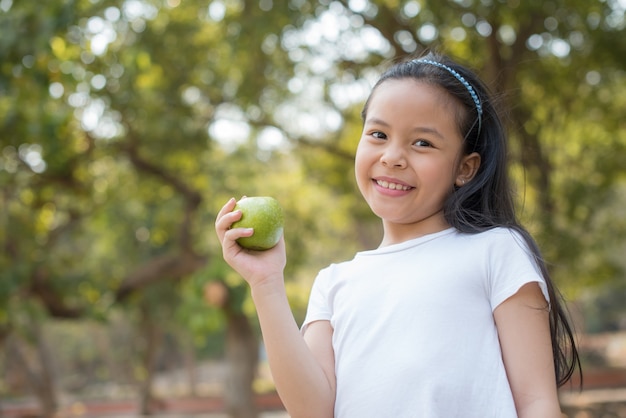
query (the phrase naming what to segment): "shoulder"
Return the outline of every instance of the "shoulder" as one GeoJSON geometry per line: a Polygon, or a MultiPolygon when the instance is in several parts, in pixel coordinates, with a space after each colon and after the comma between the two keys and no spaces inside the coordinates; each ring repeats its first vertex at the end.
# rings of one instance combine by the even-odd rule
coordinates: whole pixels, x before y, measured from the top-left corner
{"type": "Polygon", "coordinates": [[[343,262],[333,263],[328,265],[320,270],[317,275],[314,282],[314,287],[326,287],[331,285],[335,281],[337,276],[341,274],[341,272],[349,268],[353,261],[345,261],[343,262]]]}
{"type": "Polygon", "coordinates": [[[526,252],[529,251],[529,244],[523,234],[519,231],[513,228],[505,227],[496,227],[491,229],[477,233],[472,234],[468,233],[461,233],[460,235],[465,237],[474,244],[478,244],[488,246],[494,248],[499,248],[503,247],[507,249],[518,247],[526,252]]]}
{"type": "Polygon", "coordinates": [[[464,246],[468,253],[474,256],[482,258],[491,271],[525,269],[529,269],[538,272],[540,272],[541,256],[532,238],[527,234],[514,228],[502,227],[497,227],[479,233],[471,234],[461,234],[467,241],[464,246]]]}

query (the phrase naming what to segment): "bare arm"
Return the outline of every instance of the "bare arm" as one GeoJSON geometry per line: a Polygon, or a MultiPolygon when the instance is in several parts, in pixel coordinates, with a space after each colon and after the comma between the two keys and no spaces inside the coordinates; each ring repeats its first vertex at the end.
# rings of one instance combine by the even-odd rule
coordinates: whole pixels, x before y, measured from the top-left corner
{"type": "Polygon", "coordinates": [[[519,418],[560,418],[561,414],[557,390],[551,342],[547,303],[537,283],[527,283],[519,291],[496,308],[494,315],[499,335],[504,364],[511,387],[519,418]]]}
{"type": "Polygon", "coordinates": [[[331,342],[332,330],[328,321],[320,321],[311,323],[303,337],[293,317],[285,291],[283,272],[286,263],[285,246],[282,238],[276,247],[266,251],[259,252],[245,250],[236,243],[237,238],[251,235],[252,231],[240,228],[230,229],[230,225],[241,217],[241,212],[232,212],[236,202],[232,198],[218,214],[215,226],[218,237],[222,245],[224,259],[249,283],[259,319],[270,366],[277,390],[287,410],[293,418],[333,417],[335,394],[334,359],[331,342]]]}

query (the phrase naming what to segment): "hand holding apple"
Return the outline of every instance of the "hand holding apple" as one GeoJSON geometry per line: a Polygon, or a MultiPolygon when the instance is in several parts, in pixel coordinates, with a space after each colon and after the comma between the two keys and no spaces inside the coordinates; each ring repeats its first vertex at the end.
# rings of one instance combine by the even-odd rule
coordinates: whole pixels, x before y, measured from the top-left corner
{"type": "Polygon", "coordinates": [[[253,289],[259,284],[266,290],[276,286],[283,291],[284,283],[283,273],[286,263],[285,243],[282,236],[283,228],[283,215],[276,201],[266,198],[260,200],[256,198],[242,198],[239,202],[232,198],[218,212],[215,223],[215,230],[222,248],[224,260],[248,282],[253,289]],[[254,238],[253,242],[243,238],[254,238]],[[256,249],[251,250],[244,246],[256,249]]]}
{"type": "Polygon", "coordinates": [[[274,247],[278,242],[283,234],[284,224],[284,217],[282,209],[278,201],[272,197],[263,196],[261,197],[245,197],[238,201],[235,206],[234,211],[240,210],[242,214],[241,219],[232,224],[230,228],[253,228],[254,232],[252,236],[246,237],[241,237],[236,240],[241,247],[252,250],[261,251],[267,250],[274,247]]]}

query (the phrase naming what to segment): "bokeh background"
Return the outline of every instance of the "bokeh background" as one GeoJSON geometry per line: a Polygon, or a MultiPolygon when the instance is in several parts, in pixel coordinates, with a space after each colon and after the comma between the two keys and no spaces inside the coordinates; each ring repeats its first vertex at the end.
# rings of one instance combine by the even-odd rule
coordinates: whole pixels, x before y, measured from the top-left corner
{"type": "Polygon", "coordinates": [[[138,416],[143,415],[257,417],[280,409],[265,362],[255,314],[244,282],[224,264],[213,229],[216,212],[230,196],[272,195],[281,201],[286,214],[287,286],[296,319],[303,319],[310,285],[319,269],[379,243],[381,228],[360,198],[352,176],[353,157],[361,126],[360,110],[377,75],[392,61],[430,49],[441,50],[477,70],[500,99],[510,135],[510,155],[520,217],[538,241],[574,318],[585,370],[583,391],[575,383],[562,389],[563,410],[567,417],[626,417],[626,24],[623,0],[0,0],[0,417],[138,416]]]}

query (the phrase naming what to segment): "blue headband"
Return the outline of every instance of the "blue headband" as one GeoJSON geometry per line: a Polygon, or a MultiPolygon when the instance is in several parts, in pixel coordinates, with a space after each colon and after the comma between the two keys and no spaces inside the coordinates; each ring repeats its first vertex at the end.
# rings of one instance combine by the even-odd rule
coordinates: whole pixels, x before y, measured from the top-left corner
{"type": "Polygon", "coordinates": [[[478,131],[480,132],[482,121],[482,117],[483,111],[481,103],[479,97],[470,83],[466,81],[466,79],[456,71],[450,67],[446,65],[439,62],[427,59],[416,59],[411,61],[415,63],[420,63],[429,64],[444,69],[450,73],[458,80],[464,85],[470,94],[475,104],[476,109],[478,116],[478,131]]]}

